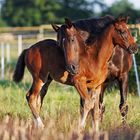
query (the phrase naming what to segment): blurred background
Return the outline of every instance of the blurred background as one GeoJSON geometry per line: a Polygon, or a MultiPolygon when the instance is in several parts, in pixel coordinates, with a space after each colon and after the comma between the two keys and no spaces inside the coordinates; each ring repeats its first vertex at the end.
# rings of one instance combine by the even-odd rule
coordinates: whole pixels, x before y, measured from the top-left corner
{"type": "MultiPolygon", "coordinates": [[[[33,44],[42,39],[51,38],[56,39],[56,35],[52,28],[50,24],[55,23],[60,25],[64,23],[64,17],[68,17],[74,21],[78,19],[87,18],[97,17],[107,15],[112,15],[116,17],[121,13],[123,13],[130,16],[129,26],[139,46],[140,43],[140,4],[139,0],[0,0],[0,62],[1,60],[0,67],[0,82],[2,83],[6,81],[12,80],[12,76],[15,64],[22,50],[29,47],[33,44]]],[[[136,84],[135,70],[137,69],[138,74],[137,77],[140,78],[140,53],[135,56],[136,60],[136,69],[133,67],[130,73],[129,84],[130,91],[137,91],[137,85],[139,84],[139,80],[136,84]]]]}
{"type": "Polygon", "coordinates": [[[139,0],[0,0],[1,6],[1,13],[0,26],[38,26],[38,25],[54,23],[60,24],[64,22],[64,17],[68,17],[73,20],[74,20],[82,18],[89,18],[98,16],[102,16],[108,14],[110,14],[116,16],[121,13],[125,13],[129,15],[131,18],[130,23],[139,23],[140,21],[140,5],[139,0]]]}

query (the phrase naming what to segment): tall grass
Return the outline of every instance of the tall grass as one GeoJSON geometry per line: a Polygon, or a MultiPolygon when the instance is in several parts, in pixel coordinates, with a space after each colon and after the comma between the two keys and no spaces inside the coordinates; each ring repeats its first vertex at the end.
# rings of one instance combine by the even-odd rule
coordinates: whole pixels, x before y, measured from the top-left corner
{"type": "MultiPolygon", "coordinates": [[[[140,99],[132,93],[128,95],[128,101],[129,109],[127,119],[127,126],[123,129],[121,122],[121,116],[119,110],[119,102],[120,98],[118,90],[113,89],[109,92],[106,92],[104,100],[106,108],[103,121],[100,127],[101,133],[100,131],[99,137],[95,135],[92,131],[91,124],[91,120],[90,116],[87,120],[87,123],[85,131],[82,135],[78,133],[79,111],[79,95],[73,87],[64,86],[54,82],[50,86],[48,92],[46,96],[42,107],[41,116],[45,125],[45,130],[41,131],[35,129],[32,120],[33,118],[25,98],[27,92],[31,85],[32,77],[26,69],[24,78],[20,84],[16,84],[12,82],[12,78],[14,67],[18,58],[17,51],[17,42],[13,43],[10,51],[11,63],[5,65],[5,80],[0,81],[0,140],[10,140],[8,139],[15,140],[19,139],[22,140],[36,140],[40,139],[45,140],[56,140],[60,139],[71,140],[75,140],[79,139],[90,140],[98,138],[105,140],[111,139],[114,140],[121,140],[125,139],[130,140],[134,139],[136,140],[140,139],[140,99]]],[[[133,70],[130,74],[131,79],[130,82],[130,86],[134,88],[134,73],[133,70]]],[[[37,42],[32,40],[26,47],[29,47],[31,43],[37,42]]],[[[130,91],[135,91],[134,89],[130,91]]]]}
{"type": "MultiPolygon", "coordinates": [[[[33,119],[31,112],[29,108],[25,97],[28,90],[30,88],[32,79],[30,74],[26,69],[24,78],[20,84],[15,84],[12,80],[12,76],[15,64],[14,60],[13,63],[9,65],[6,65],[6,77],[4,81],[0,81],[0,130],[1,128],[0,135],[0,139],[26,139],[30,140],[44,139],[51,140],[58,139],[73,140],[80,139],[89,140],[94,138],[94,136],[96,140],[96,135],[92,132],[91,121],[90,116],[88,117],[86,126],[85,131],[82,135],[78,133],[79,111],[79,96],[77,92],[73,87],[67,86],[53,82],[50,86],[47,94],[45,97],[41,112],[41,116],[45,125],[45,129],[43,131],[39,131],[35,129],[32,121],[33,119]]],[[[110,91],[105,93],[104,102],[105,102],[106,110],[104,116],[103,122],[100,126],[100,133],[98,138],[105,140],[109,139],[114,140],[121,140],[125,139],[130,140],[135,138],[135,140],[140,139],[139,133],[140,127],[140,99],[132,93],[128,95],[128,101],[129,109],[127,119],[127,125],[124,130],[121,121],[121,116],[119,110],[119,104],[120,100],[119,91],[114,88],[110,91]]]]}
{"type": "MultiPolygon", "coordinates": [[[[42,106],[41,116],[43,120],[47,127],[47,122],[51,119],[55,121],[55,125],[63,132],[68,133],[71,127],[71,125],[77,126],[78,125],[79,117],[79,96],[75,89],[72,87],[62,85],[55,82],[53,82],[50,86],[47,94],[44,100],[43,107],[42,106]]],[[[21,119],[28,120],[32,120],[32,116],[29,108],[25,98],[27,92],[30,86],[30,84],[25,82],[21,83],[18,85],[14,83],[11,81],[1,81],[0,84],[0,117],[1,121],[6,115],[13,117],[11,118],[15,118],[17,117],[21,119]]],[[[110,93],[104,93],[106,94],[104,100],[106,108],[103,121],[100,129],[103,131],[110,130],[121,126],[121,116],[119,110],[119,102],[120,98],[118,90],[113,89],[110,93]]],[[[129,94],[128,99],[129,110],[128,114],[127,121],[129,127],[135,130],[140,130],[140,99],[136,96],[132,94],[129,94]]],[[[91,118],[89,117],[86,128],[88,131],[91,127],[91,118]]]]}

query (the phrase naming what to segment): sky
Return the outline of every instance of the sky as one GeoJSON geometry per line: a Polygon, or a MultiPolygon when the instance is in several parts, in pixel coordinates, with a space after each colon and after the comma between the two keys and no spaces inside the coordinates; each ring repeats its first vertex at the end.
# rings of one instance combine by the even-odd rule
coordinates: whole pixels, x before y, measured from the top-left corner
{"type": "MultiPolygon", "coordinates": [[[[133,3],[135,8],[138,9],[140,9],[140,0],[129,0],[129,2],[133,3]]],[[[116,0],[103,0],[104,2],[110,6],[113,2],[118,1],[116,0]]]]}

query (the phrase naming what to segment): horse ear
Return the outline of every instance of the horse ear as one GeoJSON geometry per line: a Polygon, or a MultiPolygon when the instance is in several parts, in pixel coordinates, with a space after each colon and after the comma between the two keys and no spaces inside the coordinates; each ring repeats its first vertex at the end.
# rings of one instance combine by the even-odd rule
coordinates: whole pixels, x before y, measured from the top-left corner
{"type": "Polygon", "coordinates": [[[127,23],[129,18],[129,16],[125,16],[124,14],[121,14],[118,16],[119,17],[114,20],[117,22],[122,22],[122,21],[127,23]]]}
{"type": "Polygon", "coordinates": [[[128,14],[126,17],[125,15],[125,21],[127,24],[130,17],[128,14]]]}
{"type": "Polygon", "coordinates": [[[51,24],[51,25],[54,30],[54,31],[59,32],[57,31],[61,28],[59,26],[55,24],[51,24]]]}
{"type": "Polygon", "coordinates": [[[72,22],[69,18],[65,18],[65,23],[69,29],[70,28],[73,26],[72,22]]]}
{"type": "Polygon", "coordinates": [[[121,22],[124,16],[122,15],[124,14],[120,14],[115,20],[117,22],[121,22]]]}

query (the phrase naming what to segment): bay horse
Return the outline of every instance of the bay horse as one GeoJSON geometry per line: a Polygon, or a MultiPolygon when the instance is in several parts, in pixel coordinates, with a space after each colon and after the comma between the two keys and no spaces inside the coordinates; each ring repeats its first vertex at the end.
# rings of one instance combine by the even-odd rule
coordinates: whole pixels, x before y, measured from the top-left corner
{"type": "Polygon", "coordinates": [[[25,66],[26,66],[32,77],[33,81],[32,80],[32,85],[28,92],[27,91],[26,97],[28,104],[33,115],[35,120],[35,124],[37,128],[43,128],[44,126],[39,114],[40,114],[40,110],[42,106],[44,96],[46,95],[49,86],[53,79],[58,82],[63,83],[69,85],[74,85],[74,84],[71,79],[71,74],[70,76],[69,74],[67,79],[65,79],[65,74],[66,70],[65,65],[66,65],[63,52],[58,45],[58,44],[55,40],[49,39],[45,39],[47,40],[40,41],[33,45],[29,48],[24,50],[23,51],[19,57],[17,62],[13,76],[13,80],[17,83],[21,81],[23,79],[25,66]]]}
{"type": "Polygon", "coordinates": [[[118,45],[124,49],[130,52],[132,52],[133,49],[136,50],[137,46],[127,26],[127,18],[120,17],[116,19],[111,19],[109,23],[106,25],[102,27],[102,31],[97,35],[95,40],[93,43],[86,45],[85,42],[82,37],[79,30],[74,26],[70,20],[66,19],[65,22],[66,25],[61,26],[59,33],[59,44],[62,44],[65,58],[67,66],[67,70],[73,77],[75,86],[79,93],[83,101],[82,107],[81,120],[81,127],[83,127],[85,123],[85,121],[89,111],[92,110],[93,114],[93,119],[96,132],[97,130],[98,132],[99,124],[99,101],[102,84],[105,80],[107,78],[108,72],[109,61],[113,52],[114,46],[118,45]]]}

